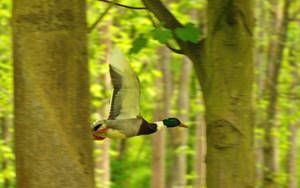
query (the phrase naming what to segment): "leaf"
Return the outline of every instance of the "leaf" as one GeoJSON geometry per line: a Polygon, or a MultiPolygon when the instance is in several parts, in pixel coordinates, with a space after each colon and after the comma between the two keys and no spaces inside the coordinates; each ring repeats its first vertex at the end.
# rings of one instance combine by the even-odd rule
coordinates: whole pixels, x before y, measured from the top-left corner
{"type": "Polygon", "coordinates": [[[157,25],[157,28],[160,28],[164,26],[165,24],[165,22],[163,21],[161,22],[157,25]]]}
{"type": "Polygon", "coordinates": [[[153,33],[153,37],[154,39],[159,41],[159,42],[164,44],[165,43],[169,40],[173,38],[173,35],[170,29],[159,28],[155,28],[157,29],[154,29],[152,35],[153,33]]]}
{"type": "Polygon", "coordinates": [[[202,31],[198,28],[195,27],[193,23],[188,23],[182,28],[177,28],[176,27],[175,32],[177,36],[177,37],[186,42],[187,41],[189,41],[193,43],[197,43],[199,41],[199,37],[202,35],[202,31]]]}
{"type": "Polygon", "coordinates": [[[144,37],[144,34],[140,34],[139,37],[134,40],[132,44],[132,48],[130,49],[129,54],[132,54],[137,53],[143,48],[147,45],[148,39],[144,37]]]}

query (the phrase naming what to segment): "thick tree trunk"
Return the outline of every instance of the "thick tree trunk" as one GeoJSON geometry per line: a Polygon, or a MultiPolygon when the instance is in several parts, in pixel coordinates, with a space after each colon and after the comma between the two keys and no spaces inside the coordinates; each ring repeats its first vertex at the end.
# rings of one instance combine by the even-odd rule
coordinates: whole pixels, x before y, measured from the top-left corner
{"type": "MultiPolygon", "coordinates": [[[[159,57],[158,63],[159,69],[162,73],[162,78],[158,79],[156,84],[158,89],[157,90],[158,94],[156,95],[158,96],[156,105],[154,113],[154,121],[165,119],[169,114],[170,103],[171,95],[171,74],[169,65],[171,56],[169,50],[165,47],[159,47],[157,50],[159,57]]],[[[153,147],[152,155],[153,159],[152,160],[152,171],[151,184],[151,188],[164,188],[166,183],[165,182],[165,160],[166,154],[165,147],[166,143],[165,138],[165,130],[161,130],[161,131],[157,133],[152,136],[152,149],[153,147]]]]}
{"type": "Polygon", "coordinates": [[[33,1],[13,0],[13,18],[14,62],[15,106],[15,138],[16,158],[17,188],[56,188],[61,187],[84,188],[94,188],[94,180],[92,153],[92,138],[89,125],[89,79],[87,57],[86,30],[86,9],[85,1],[64,0],[54,1],[33,1]]]}
{"type": "Polygon", "coordinates": [[[205,163],[206,155],[206,127],[204,118],[202,114],[200,113],[199,113],[196,118],[197,118],[196,134],[195,153],[195,172],[197,177],[194,180],[193,184],[195,188],[204,188],[206,184],[205,178],[206,180],[206,161],[205,163]]]}
{"type": "MultiPolygon", "coordinates": [[[[273,54],[269,54],[269,65],[267,71],[267,75],[265,83],[266,83],[265,89],[265,93],[268,104],[266,111],[267,116],[266,120],[264,124],[264,131],[265,135],[264,140],[264,183],[263,188],[277,188],[278,184],[275,181],[276,172],[278,171],[278,162],[276,152],[276,140],[272,134],[275,128],[275,120],[277,99],[278,93],[277,88],[280,71],[281,63],[283,55],[283,51],[285,46],[287,32],[288,22],[288,12],[290,5],[290,0],[285,0],[284,3],[282,13],[282,18],[280,22],[279,29],[278,37],[276,42],[273,48],[276,48],[268,53],[275,53],[273,54]]],[[[274,44],[270,44],[271,47],[274,44]]]]}
{"type": "MultiPolygon", "coordinates": [[[[170,183],[171,187],[186,187],[186,154],[185,150],[179,149],[186,145],[187,139],[187,129],[180,128],[176,128],[170,129],[172,139],[171,140],[173,152],[173,162],[171,174],[171,181],[170,183]]],[[[181,72],[179,80],[178,103],[178,113],[177,117],[183,122],[188,121],[189,101],[189,85],[192,65],[190,61],[187,57],[183,57],[183,62],[181,68],[181,72]]]]}
{"type": "MultiPolygon", "coordinates": [[[[193,61],[197,75],[203,90],[206,109],[207,141],[207,182],[208,188],[246,188],[254,187],[254,168],[253,135],[252,88],[253,78],[253,27],[254,23],[253,14],[253,1],[249,0],[210,0],[208,3],[208,30],[206,39],[196,44],[189,43],[176,38],[177,41],[183,53],[193,61]]],[[[165,22],[165,27],[174,30],[182,25],[163,5],[159,0],[143,0],[145,6],[152,11],[159,20],[165,22]]]]}
{"type": "MultiPolygon", "coordinates": [[[[10,128],[10,123],[8,118],[6,117],[1,117],[0,119],[1,127],[2,131],[1,129],[2,134],[3,144],[7,146],[7,147],[11,147],[11,135],[9,130],[10,128]]],[[[8,167],[9,163],[11,162],[9,158],[3,157],[2,164],[1,170],[2,169],[4,172],[8,167]]],[[[3,188],[9,188],[10,186],[10,182],[9,178],[5,177],[4,176],[3,188]]]]}
{"type": "Polygon", "coordinates": [[[239,188],[254,187],[253,133],[252,96],[253,70],[253,40],[252,35],[253,29],[253,11],[252,13],[253,2],[248,0],[227,1],[221,0],[208,1],[208,35],[206,41],[206,54],[203,72],[196,67],[201,81],[206,109],[207,139],[207,184],[208,188],[239,188]]]}

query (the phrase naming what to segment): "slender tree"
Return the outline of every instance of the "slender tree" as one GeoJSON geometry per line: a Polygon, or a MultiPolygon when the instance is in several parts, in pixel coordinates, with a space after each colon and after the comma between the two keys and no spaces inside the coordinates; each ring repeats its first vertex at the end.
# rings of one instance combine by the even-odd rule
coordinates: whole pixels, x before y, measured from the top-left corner
{"type": "Polygon", "coordinates": [[[109,155],[110,143],[109,139],[106,139],[100,143],[97,143],[96,148],[101,152],[96,155],[95,168],[96,171],[95,172],[97,176],[96,179],[96,187],[101,188],[109,188],[110,186],[110,159],[109,155]]]}
{"type": "Polygon", "coordinates": [[[39,188],[43,187],[52,188],[64,187],[83,188],[94,188],[94,180],[92,153],[92,138],[90,134],[89,119],[89,79],[87,57],[86,30],[86,8],[85,1],[63,0],[33,1],[13,0],[13,47],[14,69],[15,139],[17,188],[39,188]]]}
{"type": "MultiPolygon", "coordinates": [[[[173,158],[173,162],[171,174],[172,174],[171,179],[171,187],[186,187],[186,181],[186,155],[185,150],[181,149],[182,147],[186,146],[187,142],[187,129],[175,128],[170,130],[172,137],[172,146],[174,151],[173,158]]],[[[188,118],[189,104],[189,85],[192,65],[188,58],[184,57],[183,62],[181,66],[181,71],[179,80],[178,97],[178,112],[177,117],[183,122],[187,122],[189,117],[188,118]]]]}
{"type": "MultiPolygon", "coordinates": [[[[95,163],[96,183],[96,187],[99,188],[109,188],[110,186],[110,158],[109,153],[110,145],[110,141],[109,139],[105,139],[105,140],[95,145],[99,152],[96,156],[95,163]]],[[[106,48],[105,49],[105,58],[101,58],[99,61],[100,64],[104,64],[104,63],[108,62],[110,51],[111,53],[112,44],[111,40],[109,38],[110,28],[112,24],[112,20],[108,20],[105,26],[100,26],[99,29],[100,35],[102,36],[100,39],[100,44],[105,44],[106,48]]],[[[108,90],[110,89],[109,76],[108,74],[104,74],[106,75],[101,75],[98,80],[104,88],[104,93],[108,90]]],[[[105,119],[108,117],[107,110],[109,109],[108,105],[110,104],[106,103],[101,108],[97,109],[101,117],[101,119],[105,119]]]]}
{"type": "MultiPolygon", "coordinates": [[[[264,109],[262,109],[261,105],[263,97],[264,78],[265,74],[264,70],[265,66],[265,44],[264,46],[265,40],[265,19],[266,9],[264,5],[266,1],[262,0],[257,0],[256,3],[257,10],[256,11],[256,19],[258,20],[256,36],[256,44],[257,44],[255,52],[255,68],[258,73],[255,80],[256,82],[256,96],[255,100],[256,104],[255,109],[256,109],[255,118],[255,123],[256,129],[262,130],[263,129],[264,113],[264,109]]],[[[256,172],[256,176],[255,180],[257,188],[261,187],[263,180],[263,136],[258,133],[255,137],[255,141],[254,146],[255,150],[256,172]]]]}
{"type": "MultiPolygon", "coordinates": [[[[297,136],[299,124],[299,120],[295,122],[290,122],[289,127],[290,134],[288,139],[290,144],[289,147],[287,154],[286,161],[286,165],[288,177],[287,188],[297,188],[297,163],[298,153],[297,136]]],[[[293,45],[289,50],[289,63],[292,69],[292,75],[293,77],[289,92],[289,99],[292,104],[296,103],[297,105],[297,101],[296,99],[298,98],[297,93],[297,88],[300,84],[300,77],[299,72],[298,74],[299,67],[296,63],[295,48],[293,45]]],[[[296,113],[295,109],[289,109],[289,113],[293,115],[296,113]]]]}
{"type": "Polygon", "coordinates": [[[278,162],[276,152],[276,140],[272,134],[275,128],[276,104],[277,106],[278,90],[277,88],[278,84],[278,80],[280,73],[281,63],[283,59],[283,52],[285,45],[287,33],[289,19],[289,15],[288,13],[291,2],[290,0],[284,0],[284,4],[282,8],[282,17],[279,24],[278,34],[276,40],[272,39],[269,45],[270,47],[267,71],[265,84],[265,96],[268,102],[268,105],[266,111],[266,119],[264,125],[264,170],[264,181],[263,188],[275,188],[279,186],[275,181],[276,172],[278,171],[278,162]]]}
{"type": "MultiPolygon", "coordinates": [[[[153,116],[154,121],[165,119],[169,114],[171,94],[171,81],[170,62],[171,58],[169,50],[165,47],[158,47],[157,51],[159,55],[159,61],[158,67],[162,74],[162,77],[156,80],[157,84],[156,83],[158,93],[157,94],[157,101],[153,116]]],[[[166,179],[165,169],[166,163],[165,165],[166,153],[165,148],[166,143],[165,138],[165,129],[152,136],[152,145],[153,151],[152,167],[151,188],[164,188],[166,185],[165,177],[166,179]]]]}

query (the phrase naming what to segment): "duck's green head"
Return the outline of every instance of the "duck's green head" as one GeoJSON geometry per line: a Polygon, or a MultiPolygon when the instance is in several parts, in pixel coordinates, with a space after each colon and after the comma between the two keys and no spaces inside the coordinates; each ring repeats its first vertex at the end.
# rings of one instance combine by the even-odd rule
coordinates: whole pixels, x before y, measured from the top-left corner
{"type": "Polygon", "coordinates": [[[163,122],[163,124],[169,128],[172,127],[178,127],[176,126],[188,128],[188,126],[187,126],[182,123],[176,118],[167,118],[169,119],[164,119],[163,122]]]}

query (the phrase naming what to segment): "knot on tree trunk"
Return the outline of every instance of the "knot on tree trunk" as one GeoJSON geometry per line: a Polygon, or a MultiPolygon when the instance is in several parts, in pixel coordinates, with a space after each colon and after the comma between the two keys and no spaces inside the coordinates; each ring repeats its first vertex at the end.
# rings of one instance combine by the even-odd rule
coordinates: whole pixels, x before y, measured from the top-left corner
{"type": "Polygon", "coordinates": [[[209,124],[208,136],[212,138],[211,140],[216,149],[223,149],[232,147],[240,144],[241,134],[237,128],[230,122],[224,119],[220,119],[212,122],[209,124]]]}

